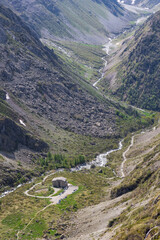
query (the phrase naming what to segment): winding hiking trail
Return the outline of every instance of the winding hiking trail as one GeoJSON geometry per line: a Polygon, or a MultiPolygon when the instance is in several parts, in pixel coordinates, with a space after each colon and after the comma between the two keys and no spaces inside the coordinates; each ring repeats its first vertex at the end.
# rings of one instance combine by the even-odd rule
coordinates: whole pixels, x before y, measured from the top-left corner
{"type": "Polygon", "coordinates": [[[53,196],[61,189],[57,189],[54,193],[49,196],[39,196],[31,194],[29,194],[30,191],[34,189],[38,185],[43,185],[47,178],[53,175],[58,172],[54,172],[44,177],[44,179],[40,182],[35,184],[30,188],[24,192],[25,195],[29,197],[44,199],[50,199],[51,203],[40,210],[35,214],[35,215],[22,230],[17,232],[17,240],[19,239],[21,233],[25,231],[30,225],[37,216],[40,213],[44,211],[51,206],[54,205],[58,204],[58,203],[69,195],[73,193],[78,190],[78,186],[73,186],[72,184],[68,184],[68,188],[61,193],[57,196],[53,196]]]}
{"type": "MultiPolygon", "coordinates": [[[[23,230],[23,233],[27,228],[33,221],[39,213],[43,212],[45,210],[50,206],[58,204],[61,200],[65,198],[69,195],[78,190],[78,187],[71,184],[69,184],[68,188],[61,194],[57,196],[54,196],[55,193],[50,195],[51,196],[39,196],[28,193],[33,190],[36,186],[44,184],[47,178],[53,175],[55,175],[55,173],[63,171],[64,170],[59,170],[44,177],[44,179],[40,182],[35,184],[23,193],[26,195],[26,196],[35,198],[44,199],[50,199],[51,203],[43,208],[44,209],[39,210],[35,215],[29,222],[25,227],[25,228],[17,233],[17,240],[19,239],[19,236],[23,230]]],[[[83,166],[79,166],[78,169],[74,168],[73,167],[72,171],[79,171],[85,168],[90,169],[92,164],[94,163],[98,166],[105,166],[105,165],[107,161],[106,157],[111,153],[117,151],[121,150],[123,146],[122,143],[123,140],[122,139],[119,143],[119,147],[116,149],[109,150],[109,151],[103,154],[98,155],[97,158],[90,163],[87,164],[83,166]]]]}
{"type": "MultiPolygon", "coordinates": [[[[33,190],[36,186],[41,185],[43,185],[47,178],[51,176],[55,175],[55,173],[63,171],[64,170],[59,170],[44,177],[44,179],[40,182],[35,184],[23,193],[26,195],[26,196],[35,198],[44,199],[50,199],[51,203],[43,208],[44,209],[39,210],[35,215],[29,222],[25,227],[25,228],[17,233],[17,240],[19,240],[19,238],[20,234],[26,230],[30,224],[31,224],[38,214],[46,210],[50,206],[58,204],[61,200],[65,198],[69,195],[78,190],[78,187],[71,184],[69,184],[68,188],[62,193],[60,195],[56,196],[54,196],[55,193],[48,196],[39,196],[28,193],[33,190]]],[[[119,143],[119,147],[116,149],[109,150],[109,151],[103,154],[98,155],[97,158],[87,165],[85,166],[80,166],[78,169],[79,171],[85,168],[90,169],[92,164],[95,163],[100,166],[105,166],[105,165],[107,161],[106,157],[111,153],[117,151],[121,150],[123,146],[122,143],[123,140],[122,139],[119,143]]],[[[77,169],[75,168],[71,170],[73,171],[77,171],[77,169]]]]}
{"type": "MultiPolygon", "coordinates": [[[[120,215],[127,207],[128,206],[124,203],[111,209],[111,213],[110,211],[106,212],[106,208],[111,208],[113,204],[115,204],[124,198],[123,197],[123,196],[119,198],[117,198],[114,200],[109,200],[96,206],[90,207],[81,211],[81,215],[82,217],[81,221],[83,221],[85,215],[86,219],[84,220],[90,223],[89,219],[95,217],[95,213],[97,210],[97,216],[99,212],[99,214],[101,219],[98,220],[100,225],[103,225],[103,229],[101,228],[102,233],[106,228],[106,222],[108,222],[112,219],[118,215],[120,215]],[[88,214],[88,209],[91,209],[90,210],[90,214],[88,214]],[[99,211],[99,207],[100,205],[101,211],[99,211]],[[92,208],[94,208],[95,212],[94,213],[92,208]],[[113,210],[114,208],[115,212],[113,210]],[[103,219],[103,221],[100,220],[103,219]],[[104,220],[104,225],[103,223],[104,220]]],[[[20,238],[20,235],[28,228],[35,219],[37,215],[44,211],[51,206],[54,205],[58,204],[61,200],[65,198],[69,195],[78,190],[78,187],[73,185],[69,184],[69,187],[64,192],[57,196],[53,196],[55,195],[57,191],[50,195],[45,197],[46,196],[39,196],[31,194],[30,193],[37,185],[41,185],[45,182],[47,178],[53,175],[59,171],[56,171],[56,172],[49,174],[46,176],[44,178],[41,182],[35,184],[30,188],[23,193],[28,197],[43,199],[50,199],[51,203],[40,210],[34,216],[22,230],[18,231],[17,236],[17,240],[21,239],[20,238]]],[[[83,169],[90,169],[93,163],[96,166],[104,167],[106,165],[107,161],[107,156],[113,152],[121,150],[123,147],[123,143],[122,145],[123,140],[122,139],[119,143],[119,147],[117,149],[113,149],[105,153],[99,154],[96,158],[96,159],[89,163],[84,164],[86,165],[81,165],[75,168],[72,168],[71,171],[79,171],[83,169]]],[[[125,178],[125,173],[124,169],[126,161],[128,160],[127,158],[127,154],[133,146],[134,144],[135,137],[140,134],[134,134],[131,138],[131,140],[130,144],[126,150],[122,153],[123,160],[120,166],[120,178],[125,178]]],[[[94,87],[98,89],[97,84],[102,80],[104,76],[103,67],[98,71],[101,73],[101,77],[93,84],[94,87]]],[[[112,39],[109,39],[109,41],[105,46],[104,44],[104,49],[107,55],[109,55],[109,53],[110,47],[112,43],[112,39]]],[[[83,234],[82,236],[82,240],[86,239],[90,236],[90,232],[89,235],[86,235],[87,231],[91,227],[86,225],[85,223],[86,227],[85,238],[83,234]]],[[[91,221],[93,222],[95,221],[95,225],[91,226],[93,227],[92,232],[94,233],[97,227],[98,230],[99,225],[97,224],[97,220],[93,220],[91,221]]],[[[13,105],[14,104],[11,100],[9,95],[7,92],[6,96],[6,100],[12,104],[13,105]]],[[[21,125],[26,126],[22,119],[19,120],[21,125]]],[[[147,233],[147,234],[144,240],[146,240],[152,229],[147,233]]],[[[105,61],[105,68],[107,65],[107,61],[104,56],[103,60],[105,61]]],[[[138,110],[144,111],[145,110],[141,109],[134,107],[138,110]]],[[[153,131],[157,130],[154,126],[153,131]]],[[[81,239],[80,235],[78,239],[81,239]]],[[[145,132],[143,132],[139,133],[141,134],[145,132]]],[[[117,176],[119,175],[115,174],[117,178],[117,176]]],[[[78,238],[74,238],[72,239],[76,239],[78,238]]],[[[98,234],[99,236],[99,231],[98,234]]]]}
{"type": "Polygon", "coordinates": [[[127,150],[123,152],[122,157],[123,155],[123,161],[121,165],[121,178],[124,178],[125,177],[124,170],[124,165],[127,160],[126,154],[127,154],[132,146],[133,146],[134,142],[134,137],[133,135],[131,139],[131,143],[128,147],[127,150]]]}
{"type": "MultiPolygon", "coordinates": [[[[67,228],[66,233],[69,237],[66,239],[71,240],[86,240],[93,239],[108,240],[113,239],[116,232],[121,225],[121,224],[112,228],[108,227],[110,222],[117,218],[122,213],[130,206],[132,207],[131,211],[126,215],[128,217],[128,221],[130,221],[130,215],[135,211],[141,207],[147,206],[150,201],[153,200],[153,196],[150,191],[148,198],[143,199],[142,197],[141,201],[136,200],[133,204],[133,200],[131,196],[132,192],[128,192],[119,197],[112,199],[108,196],[106,200],[96,205],[90,206],[80,210],[72,216],[67,228]]],[[[150,145],[151,139],[156,138],[160,133],[160,126],[157,125],[144,131],[135,134],[131,136],[129,146],[124,149],[122,153],[123,160],[119,168],[121,175],[121,179],[116,179],[116,181],[110,182],[111,186],[110,190],[120,183],[128,174],[132,169],[128,171],[127,164],[130,159],[136,155],[136,149],[138,145],[145,151],[139,151],[138,154],[145,156],[146,150],[146,146],[150,151],[150,145]]],[[[150,240],[160,235],[160,229],[157,228],[157,226],[153,226],[146,234],[144,240],[150,240]]],[[[154,200],[154,203],[159,200],[160,196],[157,191],[157,196],[154,200]]],[[[136,167],[135,163],[132,164],[136,167]]],[[[139,163],[137,160],[137,164],[139,163]]]]}
{"type": "MultiPolygon", "coordinates": [[[[122,160],[120,172],[121,174],[121,178],[124,178],[125,176],[124,170],[124,166],[127,160],[126,154],[127,156],[127,154],[133,146],[134,145],[134,141],[136,137],[144,134],[149,131],[147,129],[145,132],[143,131],[140,133],[133,135],[131,139],[131,143],[130,144],[126,150],[127,151],[124,151],[122,155],[123,157],[123,162],[122,160]]],[[[149,130],[153,133],[154,133],[158,127],[159,126],[159,122],[158,120],[158,125],[153,127],[152,130],[149,130]]]]}
{"type": "MultiPolygon", "coordinates": [[[[131,200],[130,201],[129,199],[127,204],[122,202],[123,203],[118,206],[114,206],[114,212],[112,206],[116,203],[117,203],[121,200],[127,196],[125,195],[118,198],[112,200],[108,200],[97,205],[93,206],[80,210],[81,214],[81,219],[79,216],[78,223],[76,224],[80,224],[85,225],[85,235],[81,235],[82,230],[81,232],[80,230],[76,238],[74,237],[68,238],[73,240],[77,239],[82,240],[80,239],[87,240],[89,236],[90,238],[90,232],[92,229],[93,234],[97,234],[93,237],[99,236],[100,232],[104,232],[106,228],[106,222],[108,222],[118,215],[120,215],[128,206],[128,204],[131,200]],[[91,215],[92,217],[93,226],[91,227],[89,219],[91,219],[91,215]],[[87,225],[83,222],[84,218],[86,223],[88,221],[89,225],[87,228],[87,225]],[[98,215],[99,212],[100,218],[95,216],[95,214],[98,215]],[[105,219],[104,224],[101,223],[104,222],[99,219],[101,219],[105,219]],[[110,209],[112,210],[107,210],[107,215],[106,213],[106,209],[110,209]],[[97,230],[100,228],[102,230],[97,230]],[[88,211],[90,211],[89,215],[88,211]],[[103,212],[104,214],[101,213],[103,212]]],[[[59,170],[55,172],[47,175],[44,178],[41,182],[35,184],[29,189],[24,192],[25,195],[29,197],[39,198],[44,199],[44,198],[49,199],[50,199],[51,203],[40,210],[34,216],[25,227],[25,228],[17,233],[17,240],[19,240],[20,234],[26,230],[30,224],[31,224],[38,214],[44,211],[49,207],[51,206],[59,203],[59,201],[65,198],[69,195],[78,190],[78,187],[70,184],[69,185],[68,189],[64,191],[61,195],[55,196],[53,196],[55,193],[45,197],[41,196],[38,196],[28,193],[32,190],[38,185],[42,184],[43,185],[47,178],[55,174],[55,173],[63,171],[64,170],[59,170]]],[[[148,131],[144,132],[143,132],[133,135],[131,139],[131,142],[127,149],[122,153],[123,159],[120,169],[121,174],[121,178],[125,177],[124,169],[125,163],[128,160],[126,155],[134,145],[134,140],[136,136],[145,134],[148,131]]],[[[98,162],[99,166],[103,166],[106,164],[107,160],[106,158],[110,153],[121,150],[123,146],[122,144],[123,140],[122,139],[119,143],[119,148],[108,151],[107,153],[98,155],[96,159],[98,162]]],[[[79,171],[87,167],[85,166],[80,166],[78,169],[74,169],[74,171],[79,171]]],[[[109,233],[105,233],[108,234],[108,239],[113,236],[113,232],[109,233]]],[[[156,127],[153,127],[152,132],[156,132],[156,127]]],[[[148,232],[148,234],[144,240],[146,240],[152,229],[148,232]]],[[[90,169],[91,164],[86,168],[90,169]]],[[[105,238],[100,238],[102,239],[106,239],[107,234],[106,236],[105,234],[105,238]]],[[[74,230],[73,233],[74,235],[74,230]]]]}

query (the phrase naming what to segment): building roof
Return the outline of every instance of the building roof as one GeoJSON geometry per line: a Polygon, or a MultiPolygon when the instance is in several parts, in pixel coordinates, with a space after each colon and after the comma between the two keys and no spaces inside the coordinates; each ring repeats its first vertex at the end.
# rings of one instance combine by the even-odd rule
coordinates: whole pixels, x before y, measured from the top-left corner
{"type": "Polygon", "coordinates": [[[58,180],[63,181],[67,181],[67,179],[63,177],[56,177],[58,178],[53,178],[52,182],[53,181],[57,181],[58,180]]]}

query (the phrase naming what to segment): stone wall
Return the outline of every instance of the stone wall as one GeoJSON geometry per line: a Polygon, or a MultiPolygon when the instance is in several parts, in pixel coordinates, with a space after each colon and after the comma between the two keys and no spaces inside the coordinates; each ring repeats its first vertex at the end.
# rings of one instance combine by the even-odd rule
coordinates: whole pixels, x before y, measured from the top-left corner
{"type": "Polygon", "coordinates": [[[68,183],[66,179],[66,178],[61,177],[59,178],[54,178],[52,181],[53,187],[60,188],[64,188],[68,187],[68,183]]]}

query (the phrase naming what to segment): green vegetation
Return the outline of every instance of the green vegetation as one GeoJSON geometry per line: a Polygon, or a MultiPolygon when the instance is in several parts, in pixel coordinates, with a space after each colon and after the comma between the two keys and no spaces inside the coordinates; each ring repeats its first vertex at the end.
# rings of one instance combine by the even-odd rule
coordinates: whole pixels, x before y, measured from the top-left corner
{"type": "Polygon", "coordinates": [[[51,154],[50,151],[47,155],[46,159],[40,158],[38,162],[39,163],[41,167],[45,167],[45,171],[47,166],[47,169],[51,169],[64,168],[69,168],[77,166],[78,164],[82,164],[85,163],[85,157],[83,155],[79,155],[78,157],[74,159],[69,161],[64,155],[60,154],[51,154]]]}
{"type": "MultiPolygon", "coordinates": [[[[79,186],[79,190],[65,199],[59,204],[54,206],[50,206],[36,216],[36,213],[40,210],[49,205],[49,200],[27,197],[22,193],[34,183],[25,185],[10,195],[7,196],[1,200],[0,229],[1,236],[5,239],[14,237],[18,230],[21,230],[20,237],[25,240],[45,236],[52,239],[59,237],[64,233],[64,227],[70,218],[71,214],[79,209],[99,203],[109,197],[111,186],[108,181],[113,181],[112,184],[116,184],[117,177],[113,174],[113,170],[117,171],[122,161],[122,153],[126,147],[127,148],[130,143],[130,135],[123,141],[124,148],[120,151],[112,153],[108,158],[107,168],[94,168],[89,171],[85,170],[80,172],[66,172],[56,173],[54,176],[65,176],[70,183],[79,186]],[[34,216],[35,218],[25,230],[25,227],[34,216]],[[111,180],[107,178],[111,178],[116,177],[111,180]],[[18,215],[14,215],[15,211],[18,215]]],[[[125,178],[121,184],[113,189],[111,194],[115,197],[130,191],[131,196],[123,200],[132,199],[132,204],[137,204],[148,196],[148,189],[155,189],[156,196],[159,185],[159,171],[153,168],[159,161],[159,143],[158,136],[150,146],[152,150],[152,145],[155,146],[151,153],[145,154],[142,161],[138,164],[133,172],[131,172],[129,176],[125,178]]],[[[109,221],[108,228],[111,229],[123,222],[123,224],[114,239],[118,240],[122,239],[127,240],[129,236],[134,237],[135,235],[139,236],[143,240],[148,229],[150,229],[153,225],[153,221],[158,225],[159,217],[159,201],[152,200],[146,207],[139,207],[135,212],[129,201],[128,208],[120,216],[109,221]],[[128,215],[131,220],[133,221],[128,220],[128,215]],[[124,233],[123,229],[125,229],[125,235],[124,233]],[[155,202],[153,206],[153,201],[155,202]]],[[[48,153],[47,158],[58,164],[63,163],[65,157],[60,154],[56,154],[48,153]]],[[[35,191],[39,189],[46,188],[47,192],[51,190],[50,186],[53,176],[50,176],[46,180],[43,185],[36,188],[35,191]]],[[[38,182],[42,181],[42,177],[36,180],[38,182]]],[[[55,196],[59,194],[59,191],[55,196]]]]}
{"type": "MultiPolygon", "coordinates": [[[[160,219],[159,215],[160,203],[158,196],[157,188],[159,188],[157,181],[159,178],[159,171],[155,171],[153,175],[149,178],[148,178],[140,184],[138,188],[130,195],[130,199],[132,199],[132,203],[131,203],[126,211],[121,214],[119,218],[109,224],[112,226],[123,222],[123,226],[119,230],[114,238],[114,239],[119,240],[137,239],[142,240],[144,239],[148,231],[154,227],[159,224],[160,219]],[[153,193],[151,198],[149,198],[151,188],[154,188],[155,193],[154,194],[153,193]],[[135,204],[139,205],[139,207],[134,208],[135,204]],[[145,199],[147,203],[142,204],[145,199]]],[[[157,233],[157,238],[153,238],[158,240],[159,238],[159,229],[154,228],[152,232],[153,235],[157,233]]],[[[145,171],[147,169],[144,169],[144,173],[145,171]]]]}
{"type": "Polygon", "coordinates": [[[19,225],[20,224],[23,217],[23,214],[21,213],[13,213],[8,215],[7,216],[7,217],[2,220],[2,224],[3,224],[9,227],[15,227],[19,225]]]}
{"type": "Polygon", "coordinates": [[[127,114],[126,115],[127,109],[125,113],[122,111],[117,111],[116,113],[119,118],[117,118],[117,122],[120,127],[121,125],[120,135],[124,136],[129,132],[134,132],[138,130],[139,129],[143,129],[149,126],[154,124],[155,118],[155,114],[152,113],[144,114],[143,113],[139,115],[137,111],[136,111],[131,108],[128,108],[131,110],[132,114],[129,113],[127,114]]]}
{"type": "Polygon", "coordinates": [[[48,41],[42,38],[42,42],[50,48],[55,50],[54,51],[59,57],[63,63],[67,68],[71,72],[75,72],[82,78],[92,83],[94,83],[101,75],[99,72],[99,70],[102,66],[104,62],[102,58],[105,54],[103,50],[102,51],[102,46],[98,45],[85,44],[73,42],[63,41],[48,41]]]}
{"type": "MultiPolygon", "coordinates": [[[[30,98],[39,96],[37,108],[28,110],[22,104],[21,106],[23,113],[28,120],[28,128],[33,135],[41,136],[50,145],[50,152],[41,154],[28,153],[26,149],[22,149],[28,158],[27,161],[24,155],[24,161],[7,160],[0,156],[0,163],[5,163],[9,162],[7,167],[2,166],[2,170],[5,177],[3,184],[9,184],[13,186],[16,184],[22,183],[34,176],[52,169],[64,168],[68,171],[60,172],[56,172],[55,177],[60,176],[66,177],[69,182],[79,187],[77,191],[70,195],[55,206],[51,205],[50,199],[42,199],[37,197],[52,195],[56,196],[64,190],[54,192],[51,183],[53,175],[49,177],[43,182],[30,191],[31,194],[35,194],[36,197],[27,197],[24,193],[27,189],[42,180],[42,176],[36,179],[34,183],[24,185],[5,197],[0,202],[0,233],[2,239],[17,239],[17,234],[19,231],[19,238],[25,240],[43,238],[54,239],[62,237],[64,231],[67,223],[73,213],[85,207],[100,203],[111,197],[115,198],[128,193],[127,197],[133,200],[134,204],[140,206],[134,210],[130,204],[126,212],[122,212],[120,216],[111,220],[108,225],[110,229],[122,222],[120,230],[116,235],[117,239],[129,240],[134,239],[139,240],[144,239],[146,232],[152,227],[154,221],[158,226],[159,222],[160,211],[159,200],[152,199],[158,192],[160,186],[159,167],[159,157],[160,147],[159,138],[156,139],[154,143],[149,143],[149,149],[143,149],[144,155],[140,155],[140,159],[135,159],[132,152],[131,158],[126,164],[131,174],[123,180],[119,179],[118,176],[124,150],[112,153],[108,158],[107,166],[85,170],[78,172],[69,172],[68,169],[92,160],[100,153],[105,152],[111,149],[116,149],[119,141],[129,133],[129,134],[124,140],[123,145],[126,150],[130,142],[131,136],[131,132],[153,125],[156,115],[149,112],[137,111],[132,108],[107,99],[89,84],[99,77],[97,72],[102,65],[102,60],[103,54],[101,46],[56,41],[55,43],[73,56],[69,57],[67,54],[54,48],[55,53],[43,47],[40,43],[36,44],[37,39],[32,46],[34,50],[28,56],[26,51],[22,52],[23,44],[21,50],[22,59],[25,56],[27,60],[24,64],[27,69],[28,62],[37,67],[33,69],[33,75],[31,76],[30,66],[26,75],[39,80],[31,83],[33,83],[37,93],[30,98]],[[68,111],[65,118],[59,111],[57,116],[65,121],[76,119],[78,123],[86,120],[86,123],[98,114],[101,115],[105,111],[110,113],[108,120],[114,121],[113,131],[111,134],[102,138],[82,135],[88,134],[84,126],[84,132],[80,134],[73,133],[70,128],[64,124],[64,129],[60,128],[58,123],[53,120],[50,116],[52,109],[43,115],[44,109],[57,103],[58,99],[64,99],[56,108],[64,107],[68,98],[72,99],[72,94],[79,92],[75,107],[85,99],[81,99],[86,94],[89,94],[82,107],[91,102],[88,109],[93,109],[93,114],[88,114],[87,118],[83,119],[81,112],[72,112],[72,118],[68,118],[69,107],[63,112],[68,111]],[[98,106],[97,101],[105,106],[99,112],[95,112],[95,106],[98,106]],[[140,201],[146,200],[146,195],[148,198],[147,206],[138,205],[140,201]],[[51,87],[55,88],[55,93],[50,92],[51,87]],[[85,94],[81,96],[82,90],[85,90],[85,94]],[[44,78],[39,75],[45,72],[44,78]],[[148,194],[148,189],[151,190],[151,195],[148,194]],[[41,61],[43,57],[47,62],[41,61]],[[117,180],[121,181],[119,186],[117,180]],[[33,57],[38,61],[33,61],[33,57]],[[52,97],[56,100],[52,102],[52,97]],[[14,170],[9,170],[11,166],[14,170]],[[65,90],[67,93],[64,98],[65,90]],[[53,82],[48,79],[54,79],[53,82]],[[42,58],[38,57],[42,54],[42,58]],[[52,60],[53,65],[50,66],[52,60]],[[6,176],[5,169],[8,175],[6,176]],[[49,116],[47,120],[47,113],[49,116]]],[[[106,35],[106,31],[103,31],[101,24],[95,23],[97,19],[92,16],[92,13],[82,14],[81,19],[74,15],[78,12],[69,11],[71,2],[70,0],[57,2],[57,4],[61,4],[64,9],[64,14],[68,11],[73,20],[76,17],[77,21],[73,24],[75,28],[81,30],[81,23],[87,22],[89,15],[89,23],[101,32],[106,35]]],[[[9,117],[15,120],[16,116],[4,100],[4,93],[0,90],[0,112],[1,116],[9,117]]],[[[16,37],[20,37],[21,43],[25,42],[30,42],[24,33],[18,30],[16,37]]],[[[59,27],[56,34],[69,37],[69,32],[62,34],[63,28],[59,27]]],[[[18,50],[18,41],[13,38],[11,47],[13,51],[13,46],[18,50]]],[[[60,23],[56,21],[54,27],[50,22],[48,27],[54,31],[60,23]]],[[[107,12],[101,10],[103,5],[99,4],[97,11],[102,11],[103,17],[107,12]]],[[[92,35],[86,23],[83,31],[85,31],[92,35]]],[[[22,88],[27,89],[26,86],[31,79],[25,78],[26,82],[22,88]]],[[[134,66],[128,63],[131,68],[140,66],[133,60],[134,66]]],[[[83,1],[77,1],[78,6],[82,7],[83,1]]],[[[51,12],[52,7],[46,3],[47,8],[51,12]]],[[[151,59],[151,64],[155,63],[155,59],[151,59]]],[[[90,124],[93,129],[96,122],[90,124]]],[[[42,15],[42,19],[47,26],[48,21],[45,22],[42,15]]],[[[81,127],[77,123],[76,130],[81,127]]],[[[32,105],[32,99],[27,106],[32,105]]],[[[29,88],[29,93],[34,89],[29,88]]],[[[94,6],[98,5],[94,0],[94,6]]],[[[16,152],[15,156],[21,156],[16,152]]],[[[151,47],[155,49],[154,43],[151,47]]],[[[26,100],[29,95],[27,91],[26,100]]],[[[114,200],[109,200],[114,204],[114,200]]],[[[89,4],[88,0],[85,5],[89,4]]],[[[103,126],[102,130],[107,127],[103,126]]],[[[140,73],[139,77],[143,77],[140,73]]],[[[20,87],[19,82],[17,87],[20,87]]],[[[158,54],[156,51],[156,58],[158,54]]],[[[18,103],[18,96],[16,100],[18,103]]],[[[138,151],[136,148],[136,155],[138,151]]]]}
{"type": "Polygon", "coordinates": [[[116,94],[123,100],[128,102],[133,105],[146,109],[148,109],[156,111],[160,111],[159,98],[160,94],[159,81],[159,74],[160,74],[159,70],[160,46],[159,30],[160,22],[160,12],[157,12],[153,17],[136,32],[134,37],[132,41],[126,50],[128,55],[123,61],[121,65],[118,68],[118,76],[117,74],[118,79],[121,83],[121,86],[116,90],[114,94],[116,94]],[[128,52],[132,49],[130,53],[128,52]]]}
{"type": "MultiPolygon", "coordinates": [[[[49,200],[45,199],[31,198],[24,195],[23,192],[31,186],[32,184],[25,185],[11,194],[2,199],[0,217],[0,231],[2,239],[9,238],[14,238],[18,231],[21,230],[20,237],[25,240],[30,239],[36,239],[37,237],[41,237],[46,233],[48,237],[53,236],[59,232],[59,222],[69,218],[70,213],[86,206],[98,203],[104,199],[106,195],[106,190],[108,187],[107,179],[100,176],[96,176],[93,172],[88,172],[85,174],[82,172],[74,173],[64,172],[55,175],[55,178],[57,175],[67,177],[67,180],[79,186],[79,190],[74,193],[63,200],[60,204],[53,206],[47,208],[36,216],[37,212],[49,204],[49,200]],[[31,223],[25,230],[25,227],[28,223],[34,216],[35,218],[31,223]],[[98,190],[101,188],[101,191],[98,190]]],[[[51,182],[53,175],[46,180],[44,187],[48,186],[51,182]]],[[[37,179],[38,183],[40,180],[37,179]]]]}
{"type": "MultiPolygon", "coordinates": [[[[149,169],[148,171],[144,173],[145,172],[141,169],[140,168],[138,172],[138,170],[136,172],[132,173],[134,174],[130,177],[129,182],[127,178],[125,181],[123,181],[122,185],[120,185],[112,190],[111,195],[112,198],[115,198],[120,196],[128,192],[132,191],[137,188],[140,184],[142,184],[146,181],[151,177],[153,173],[149,169]]],[[[138,169],[138,167],[136,168],[138,169]]]]}
{"type": "Polygon", "coordinates": [[[8,117],[15,120],[18,118],[17,114],[13,111],[5,101],[0,98],[0,116],[1,118],[6,117],[8,117]]]}
{"type": "Polygon", "coordinates": [[[45,220],[42,218],[38,218],[38,220],[33,220],[33,223],[32,224],[28,226],[27,231],[28,232],[27,237],[24,233],[21,238],[21,239],[25,239],[23,240],[30,239],[35,239],[39,236],[42,236],[46,228],[45,220]]]}
{"type": "MultiPolygon", "coordinates": [[[[143,146],[143,139],[139,146],[134,150],[130,153],[128,163],[126,163],[126,167],[132,164],[136,164],[133,171],[131,171],[129,175],[125,177],[121,184],[113,188],[111,192],[111,197],[116,197],[121,195],[127,193],[125,202],[129,200],[128,204],[128,208],[117,218],[110,221],[109,227],[112,228],[117,227],[119,223],[121,225],[115,235],[113,239],[116,240],[122,240],[135,239],[144,240],[147,233],[151,229],[151,236],[155,235],[154,239],[159,239],[160,233],[159,228],[155,227],[159,225],[160,217],[159,213],[160,205],[159,186],[160,188],[159,159],[160,155],[159,154],[160,145],[159,134],[155,134],[155,136],[152,136],[152,140],[143,146]],[[146,151],[148,148],[150,151],[146,151]]],[[[118,161],[118,156],[116,157],[112,155],[113,162],[118,161]]],[[[127,138],[124,143],[125,145],[127,142],[127,138]]],[[[144,139],[146,143],[147,141],[144,139]]]]}

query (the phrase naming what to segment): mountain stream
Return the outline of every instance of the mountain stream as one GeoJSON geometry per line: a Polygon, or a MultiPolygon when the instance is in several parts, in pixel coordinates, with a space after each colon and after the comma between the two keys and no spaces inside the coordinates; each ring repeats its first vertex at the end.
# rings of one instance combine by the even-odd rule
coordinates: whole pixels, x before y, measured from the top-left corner
{"type": "MultiPolygon", "coordinates": [[[[70,170],[71,172],[80,171],[84,169],[88,169],[89,171],[93,165],[97,167],[105,167],[105,166],[107,162],[107,156],[113,152],[123,149],[121,148],[123,147],[122,142],[124,140],[121,140],[117,149],[113,149],[108,151],[105,153],[99,154],[93,161],[85,163],[86,164],[79,165],[74,168],[71,168],[70,170]]],[[[98,87],[96,85],[103,79],[104,75],[103,69],[107,66],[107,61],[104,56],[102,59],[103,59],[104,63],[104,67],[99,70],[100,74],[101,72],[101,76],[93,85],[94,88],[95,86],[98,90],[98,87]]],[[[25,184],[21,184],[16,187],[11,189],[11,190],[6,191],[0,195],[0,198],[2,198],[18,189],[19,188],[25,184]]],[[[104,48],[103,48],[107,55],[109,55],[109,51],[112,44],[112,40],[110,37],[109,40],[105,45],[104,43],[104,48]]],[[[55,172],[64,171],[64,169],[60,169],[55,172]]],[[[7,93],[6,99],[10,99],[8,94],[7,93]]]]}

